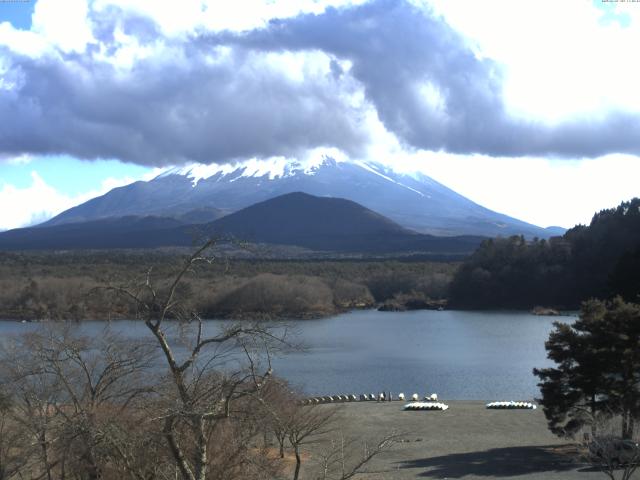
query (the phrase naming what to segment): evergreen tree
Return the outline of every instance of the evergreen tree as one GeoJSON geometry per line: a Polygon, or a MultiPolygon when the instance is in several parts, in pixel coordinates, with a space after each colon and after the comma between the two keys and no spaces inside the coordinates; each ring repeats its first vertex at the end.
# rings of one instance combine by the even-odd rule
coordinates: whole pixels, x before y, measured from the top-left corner
{"type": "Polygon", "coordinates": [[[621,297],[617,297],[608,304],[606,309],[593,309],[584,320],[593,323],[592,331],[598,342],[599,356],[602,361],[600,367],[607,379],[613,410],[621,416],[621,436],[626,439],[630,439],[634,429],[634,421],[640,413],[640,305],[624,302],[621,297]]]}
{"type": "Polygon", "coordinates": [[[640,247],[632,251],[627,252],[620,257],[610,276],[611,289],[623,297],[626,301],[633,302],[640,302],[640,247]]]}
{"type": "Polygon", "coordinates": [[[591,425],[592,435],[596,434],[596,423],[598,415],[619,414],[622,420],[621,433],[622,438],[630,438],[634,427],[634,420],[640,413],[640,306],[625,302],[619,297],[608,303],[592,300],[583,303],[580,318],[572,325],[557,323],[545,345],[549,358],[557,364],[555,368],[534,369],[534,374],[540,378],[541,402],[551,431],[562,436],[573,434],[585,425],[591,425]]]}
{"type": "Polygon", "coordinates": [[[484,241],[471,256],[466,259],[457,272],[450,287],[450,304],[460,308],[530,308],[541,305],[562,309],[576,309],[582,299],[594,297],[610,299],[621,294],[627,301],[640,302],[640,198],[635,198],[613,209],[603,210],[595,215],[589,226],[579,225],[569,230],[561,237],[554,237],[546,241],[539,240],[527,241],[521,236],[484,241]]]}
{"type": "Polygon", "coordinates": [[[577,328],[577,324],[572,326],[556,322],[548,340],[545,344],[549,358],[557,364],[557,368],[534,369],[534,373],[542,380],[539,384],[542,395],[541,403],[551,431],[560,436],[571,436],[585,425],[591,425],[592,435],[596,434],[596,420],[598,412],[606,408],[606,397],[607,382],[599,368],[598,353],[592,344],[593,338],[587,333],[583,333],[577,328]]]}

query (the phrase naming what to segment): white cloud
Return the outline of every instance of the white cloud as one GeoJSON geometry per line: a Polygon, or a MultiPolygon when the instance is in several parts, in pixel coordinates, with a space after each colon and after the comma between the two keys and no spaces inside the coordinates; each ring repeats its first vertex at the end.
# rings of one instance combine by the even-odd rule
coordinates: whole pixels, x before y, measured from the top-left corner
{"type": "Polygon", "coordinates": [[[5,159],[5,163],[9,165],[25,165],[30,164],[33,158],[31,155],[27,154],[23,154],[21,155],[5,159]]]}
{"type": "Polygon", "coordinates": [[[402,173],[421,172],[486,208],[541,226],[560,226],[569,228],[579,223],[589,224],[594,213],[603,209],[615,207],[622,202],[639,196],[640,160],[637,156],[616,154],[591,159],[565,160],[560,161],[546,158],[526,157],[516,159],[483,155],[458,155],[440,151],[409,150],[399,142],[396,136],[387,131],[377,117],[375,110],[371,109],[367,115],[367,128],[371,131],[373,141],[364,158],[385,164],[402,173]]]}
{"type": "Polygon", "coordinates": [[[55,55],[57,49],[65,53],[82,53],[89,42],[95,42],[92,32],[92,26],[88,18],[89,8],[86,0],[66,0],[62,2],[55,0],[38,0],[34,7],[31,30],[24,30],[16,28],[8,22],[0,23],[0,46],[4,46],[17,53],[34,58],[46,55],[55,55]]]}
{"type": "Polygon", "coordinates": [[[86,0],[66,0],[62,3],[58,0],[37,0],[32,17],[32,31],[40,34],[42,38],[66,52],[83,52],[87,44],[94,40],[88,18],[88,6],[86,0]]]}
{"type": "Polygon", "coordinates": [[[270,20],[274,18],[289,18],[302,13],[321,13],[329,7],[339,7],[364,3],[368,0],[236,0],[232,1],[208,0],[184,0],[178,1],[138,0],[97,0],[93,8],[100,11],[111,5],[152,18],[161,28],[166,35],[179,35],[192,32],[197,29],[205,29],[211,31],[229,30],[234,31],[242,31],[262,27],[270,20]]]}
{"type": "Polygon", "coordinates": [[[103,43],[100,44],[100,52],[93,57],[99,61],[109,63],[119,69],[124,71],[129,70],[138,62],[154,55],[158,55],[165,46],[163,41],[159,39],[152,43],[147,45],[142,45],[136,36],[132,35],[127,35],[124,31],[122,25],[117,25],[114,30],[114,40],[113,44],[108,46],[103,43]]]}
{"type": "Polygon", "coordinates": [[[163,173],[172,168],[173,167],[155,167],[141,177],[139,180],[145,181],[149,181],[155,178],[159,175],[163,173]]]}
{"type": "Polygon", "coordinates": [[[640,163],[636,157],[627,155],[611,155],[594,159],[561,162],[540,158],[522,158],[518,160],[477,155],[473,156],[454,155],[443,152],[423,152],[392,156],[387,159],[398,169],[405,172],[420,171],[485,207],[543,227],[554,225],[569,228],[579,223],[589,224],[593,214],[602,209],[615,207],[620,203],[640,195],[637,178],[640,178],[640,163]]]}
{"type": "Polygon", "coordinates": [[[486,0],[475,2],[460,0],[429,0],[430,4],[457,30],[466,36],[473,45],[478,55],[491,58],[501,63],[505,69],[504,93],[506,105],[513,114],[529,118],[533,116],[551,123],[578,115],[617,109],[628,111],[640,111],[640,70],[633,59],[637,57],[637,47],[640,43],[640,9],[638,4],[631,4],[626,11],[633,14],[630,26],[625,28],[618,22],[603,22],[603,12],[596,3],[583,0],[553,0],[519,1],[486,0]]]}
{"type": "Polygon", "coordinates": [[[0,24],[0,45],[5,46],[17,53],[26,55],[32,57],[38,57],[51,48],[47,41],[40,35],[31,31],[27,31],[14,28],[12,24],[8,22],[4,22],[0,24]]]}
{"type": "Polygon", "coordinates": [[[57,190],[45,182],[36,171],[31,171],[31,184],[23,189],[7,183],[0,183],[0,230],[4,230],[28,226],[42,222],[70,208],[97,196],[101,195],[114,188],[128,184],[135,180],[131,178],[106,178],[99,189],[71,196],[57,190]]]}

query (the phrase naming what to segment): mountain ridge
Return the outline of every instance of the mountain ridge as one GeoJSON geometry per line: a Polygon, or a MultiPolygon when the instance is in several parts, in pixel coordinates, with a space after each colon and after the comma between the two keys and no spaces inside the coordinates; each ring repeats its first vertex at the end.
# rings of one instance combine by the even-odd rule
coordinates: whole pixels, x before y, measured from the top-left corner
{"type": "Polygon", "coordinates": [[[289,162],[282,159],[267,161],[248,161],[234,165],[193,165],[168,170],[149,181],[140,181],[118,188],[59,214],[42,225],[47,226],[105,218],[132,215],[179,216],[198,208],[216,209],[221,215],[232,213],[246,207],[287,193],[302,192],[317,196],[350,199],[406,227],[421,233],[452,236],[461,235],[503,236],[522,234],[530,238],[537,237],[546,238],[556,233],[484,208],[423,174],[399,174],[378,163],[355,161],[337,161],[328,157],[308,162],[289,162]]]}
{"type": "Polygon", "coordinates": [[[294,246],[311,250],[370,254],[409,253],[469,254],[479,245],[483,236],[438,237],[414,232],[399,225],[391,220],[352,201],[343,199],[317,197],[301,192],[294,192],[263,201],[209,223],[197,225],[184,223],[172,218],[147,216],[143,217],[129,216],[32,228],[18,229],[0,234],[0,250],[62,249],[153,248],[175,246],[194,246],[201,238],[216,237],[266,244],[294,246]]]}

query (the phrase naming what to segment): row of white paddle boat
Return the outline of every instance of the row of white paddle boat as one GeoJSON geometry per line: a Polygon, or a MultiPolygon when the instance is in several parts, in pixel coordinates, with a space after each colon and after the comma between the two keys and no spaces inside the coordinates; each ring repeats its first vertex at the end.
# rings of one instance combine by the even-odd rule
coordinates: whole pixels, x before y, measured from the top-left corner
{"type": "MultiPolygon", "coordinates": [[[[500,401],[496,402],[492,402],[485,405],[487,409],[524,409],[533,410],[537,409],[536,405],[530,402],[516,401],[500,401]]],[[[404,408],[406,410],[439,410],[443,411],[449,408],[447,404],[435,402],[414,402],[416,401],[406,404],[404,408]]]]}
{"type": "MultiPolygon", "coordinates": [[[[401,401],[405,401],[405,397],[404,393],[398,394],[396,398],[390,393],[381,393],[377,394],[362,394],[358,396],[353,394],[349,395],[334,395],[330,396],[314,397],[303,400],[303,404],[307,405],[314,404],[352,402],[363,401],[375,401],[380,402],[397,400],[401,401]]],[[[424,401],[437,401],[438,397],[436,393],[424,397],[424,401]]],[[[412,396],[412,401],[415,402],[419,401],[419,395],[415,392],[412,396]]]]}
{"type": "Polygon", "coordinates": [[[446,404],[439,402],[433,402],[430,401],[426,402],[411,402],[405,405],[403,410],[436,410],[443,411],[449,408],[446,404]]]}
{"type": "MultiPolygon", "coordinates": [[[[305,405],[316,404],[367,401],[375,401],[380,402],[396,400],[405,401],[405,395],[401,392],[395,399],[391,393],[381,393],[379,394],[361,394],[359,397],[354,394],[348,395],[338,395],[309,398],[303,401],[305,405]]],[[[419,395],[415,392],[411,397],[411,401],[404,406],[404,410],[433,410],[442,411],[446,410],[450,407],[443,403],[437,401],[439,397],[435,393],[424,397],[423,401],[419,401],[419,395]]],[[[516,401],[498,401],[486,404],[486,409],[521,409],[536,410],[536,405],[530,402],[516,401]]]]}
{"type": "Polygon", "coordinates": [[[499,401],[497,402],[492,402],[487,404],[486,407],[488,409],[529,409],[533,410],[536,409],[536,405],[530,402],[503,401],[499,401]]]}

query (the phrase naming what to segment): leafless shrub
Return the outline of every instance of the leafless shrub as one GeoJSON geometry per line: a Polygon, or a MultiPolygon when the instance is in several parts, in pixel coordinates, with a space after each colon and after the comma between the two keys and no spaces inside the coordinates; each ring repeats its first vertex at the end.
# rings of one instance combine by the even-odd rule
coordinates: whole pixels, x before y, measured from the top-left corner
{"type": "Polygon", "coordinates": [[[335,416],[337,410],[334,408],[323,408],[324,406],[310,405],[312,406],[302,406],[292,411],[287,421],[286,429],[287,433],[287,437],[293,449],[296,461],[293,479],[298,480],[302,463],[302,448],[308,445],[318,442],[321,436],[325,435],[330,432],[333,428],[332,422],[335,416]]]}
{"type": "Polygon", "coordinates": [[[221,314],[244,312],[249,312],[256,316],[295,316],[300,314],[317,315],[330,313],[334,311],[333,293],[326,283],[319,278],[300,275],[291,276],[285,275],[261,274],[249,280],[237,289],[231,292],[219,301],[216,307],[221,314]]]}
{"type": "Polygon", "coordinates": [[[600,415],[596,421],[597,425],[597,435],[593,436],[588,432],[583,432],[582,459],[600,470],[611,480],[629,480],[640,466],[640,430],[636,427],[630,438],[624,439],[619,436],[622,419],[620,415],[610,414],[608,415],[600,415]]]}
{"type": "Polygon", "coordinates": [[[396,444],[401,435],[396,433],[391,433],[372,444],[366,442],[362,443],[353,439],[346,439],[341,435],[331,440],[326,447],[316,454],[315,462],[317,472],[314,477],[317,480],[346,480],[352,478],[363,471],[366,465],[377,456],[383,452],[388,450],[396,444]]]}
{"type": "Polygon", "coordinates": [[[23,448],[20,453],[29,463],[29,470],[45,478],[64,478],[68,471],[82,472],[83,478],[105,478],[106,467],[113,461],[109,435],[113,423],[122,421],[122,415],[130,409],[139,398],[153,391],[153,382],[149,373],[155,350],[144,343],[128,341],[106,329],[100,337],[92,339],[71,334],[67,327],[52,327],[36,333],[30,333],[5,342],[0,363],[1,387],[12,392],[10,414],[14,424],[27,433],[36,449],[23,448]]]}
{"type": "Polygon", "coordinates": [[[29,433],[20,423],[16,421],[13,412],[12,400],[0,390],[0,479],[4,480],[12,478],[27,467],[29,460],[29,456],[25,455],[25,451],[30,449],[30,443],[29,433]]]}

